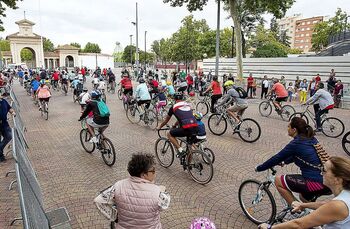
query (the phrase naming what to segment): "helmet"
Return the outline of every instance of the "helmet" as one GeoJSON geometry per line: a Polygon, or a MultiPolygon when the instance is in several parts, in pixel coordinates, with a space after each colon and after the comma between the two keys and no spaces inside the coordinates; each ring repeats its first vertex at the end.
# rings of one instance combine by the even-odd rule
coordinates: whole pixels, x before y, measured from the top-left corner
{"type": "Polygon", "coordinates": [[[93,90],[90,94],[92,99],[98,99],[100,96],[101,95],[99,91],[95,90],[93,90]]]}
{"type": "Polygon", "coordinates": [[[88,90],[85,86],[83,89],[84,92],[87,92],[88,90]]]}
{"type": "Polygon", "coordinates": [[[78,79],[80,77],[76,76],[75,75],[75,79],[78,79]]]}
{"type": "Polygon", "coordinates": [[[195,97],[195,93],[196,92],[193,91],[189,92],[189,96],[193,97],[194,95],[195,97]]]}
{"type": "Polygon", "coordinates": [[[230,87],[234,85],[234,82],[230,80],[229,80],[224,83],[224,87],[230,87]]]}
{"type": "Polygon", "coordinates": [[[41,86],[42,85],[45,84],[45,80],[43,79],[41,80],[40,81],[41,86]]]}
{"type": "Polygon", "coordinates": [[[214,75],[216,76],[213,76],[213,80],[216,81],[218,80],[218,76],[214,75]]]}
{"type": "Polygon", "coordinates": [[[172,84],[171,81],[167,81],[166,84],[169,86],[172,84]]]}
{"type": "Polygon", "coordinates": [[[140,78],[139,81],[139,83],[145,83],[145,82],[144,78],[140,78]]]}
{"type": "Polygon", "coordinates": [[[201,112],[197,112],[193,114],[195,115],[193,116],[197,119],[195,120],[201,120],[203,118],[203,114],[201,112]]]}
{"type": "Polygon", "coordinates": [[[190,229],[216,229],[216,228],[213,222],[208,219],[209,218],[203,217],[199,217],[201,218],[194,219],[191,224],[190,227],[190,229]]]}
{"type": "Polygon", "coordinates": [[[177,100],[183,100],[183,93],[180,92],[176,92],[174,95],[174,99],[177,100]]]}

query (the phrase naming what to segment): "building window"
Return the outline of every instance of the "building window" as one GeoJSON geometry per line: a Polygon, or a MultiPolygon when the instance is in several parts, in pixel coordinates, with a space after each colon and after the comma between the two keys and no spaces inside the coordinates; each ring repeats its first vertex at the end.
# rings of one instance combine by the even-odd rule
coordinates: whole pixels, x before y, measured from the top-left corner
{"type": "Polygon", "coordinates": [[[309,22],[308,20],[307,24],[311,24],[310,20],[309,22]]]}
{"type": "Polygon", "coordinates": [[[300,46],[301,50],[304,46],[300,46]]]}
{"type": "Polygon", "coordinates": [[[308,48],[310,46],[306,45],[305,48],[308,48]]]}
{"type": "Polygon", "coordinates": [[[307,29],[308,30],[310,30],[309,26],[307,29]]]}
{"type": "Polygon", "coordinates": [[[301,31],[304,31],[304,28],[302,28],[301,31]]]}
{"type": "Polygon", "coordinates": [[[305,41],[303,40],[299,41],[302,43],[305,41]]]}
{"type": "Polygon", "coordinates": [[[304,37],[304,34],[301,34],[301,37],[304,37]]]}
{"type": "Polygon", "coordinates": [[[305,22],[302,22],[302,25],[305,25],[305,22]]]}
{"type": "Polygon", "coordinates": [[[306,42],[309,42],[309,39],[306,39],[306,42]]]}
{"type": "Polygon", "coordinates": [[[308,32],[305,36],[309,36],[308,32]]]}
{"type": "Polygon", "coordinates": [[[314,23],[312,24],[315,24],[319,22],[316,20],[312,22],[314,23]]]}

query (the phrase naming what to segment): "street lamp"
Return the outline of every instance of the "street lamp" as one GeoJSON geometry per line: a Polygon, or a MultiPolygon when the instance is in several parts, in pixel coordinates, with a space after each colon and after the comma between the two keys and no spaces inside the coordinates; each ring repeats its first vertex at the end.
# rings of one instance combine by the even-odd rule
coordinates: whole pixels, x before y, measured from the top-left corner
{"type": "Polygon", "coordinates": [[[220,2],[222,1],[217,1],[217,21],[216,38],[216,58],[215,71],[215,75],[218,76],[219,72],[219,65],[220,47],[220,2]]]}
{"type": "Polygon", "coordinates": [[[136,21],[131,23],[136,27],[136,52],[135,63],[138,70],[139,68],[139,57],[138,42],[138,4],[136,1],[136,21]]]}
{"type": "Polygon", "coordinates": [[[132,66],[133,66],[132,61],[133,60],[132,53],[132,37],[133,35],[132,34],[128,36],[130,36],[130,59],[131,63],[130,61],[131,65],[132,66]]]}
{"type": "Polygon", "coordinates": [[[234,26],[230,26],[232,27],[232,39],[231,43],[232,41],[231,48],[231,58],[235,57],[234,56],[234,26]]]}
{"type": "Polygon", "coordinates": [[[145,48],[144,61],[144,65],[146,68],[146,61],[147,57],[146,48],[146,43],[147,45],[146,41],[147,31],[145,31],[145,48]]]}

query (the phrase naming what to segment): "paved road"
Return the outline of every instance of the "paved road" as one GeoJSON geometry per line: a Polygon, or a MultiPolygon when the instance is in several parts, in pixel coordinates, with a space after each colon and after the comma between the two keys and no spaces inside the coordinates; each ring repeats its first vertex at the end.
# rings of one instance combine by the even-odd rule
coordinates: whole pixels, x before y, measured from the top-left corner
{"type": "MultiPolygon", "coordinates": [[[[42,119],[39,112],[22,88],[15,84],[15,91],[22,106],[22,116],[28,130],[27,137],[30,147],[28,154],[37,173],[44,196],[45,209],[49,210],[64,206],[68,210],[73,228],[108,228],[108,223],[98,211],[92,202],[97,192],[119,180],[128,176],[126,166],[131,154],[137,152],[144,152],[153,153],[157,134],[143,126],[130,124],[126,118],[120,102],[115,95],[107,95],[108,104],[111,110],[111,124],[105,134],[112,139],[117,151],[117,160],[115,165],[111,168],[105,165],[100,155],[96,152],[90,155],[82,149],[79,139],[80,124],[78,120],[80,113],[80,108],[77,104],[73,104],[71,94],[66,96],[56,91],[50,102],[50,114],[48,122],[42,119]]],[[[182,169],[177,161],[168,169],[157,167],[157,177],[156,182],[166,186],[172,198],[170,209],[162,213],[161,218],[164,228],[187,228],[193,218],[201,216],[206,216],[213,220],[218,228],[257,228],[242,213],[237,199],[238,188],[242,180],[250,178],[263,178],[265,173],[257,174],[253,171],[257,164],[267,159],[279,150],[291,140],[287,135],[287,124],[274,114],[269,118],[264,118],[259,115],[256,100],[249,107],[246,113],[246,117],[251,117],[257,120],[262,128],[262,137],[253,144],[245,143],[236,135],[232,135],[230,131],[220,137],[215,136],[208,133],[208,146],[215,151],[214,179],[206,186],[198,185],[182,169]]],[[[13,217],[20,215],[18,196],[15,189],[11,191],[5,189],[14,176],[5,178],[3,174],[14,167],[14,160],[10,159],[7,163],[0,165],[0,228],[7,228],[10,221],[13,217]]],[[[318,138],[330,154],[345,156],[340,144],[341,139],[330,139],[318,133],[318,138]]],[[[349,129],[349,111],[338,109],[331,112],[341,118],[349,129]]],[[[285,167],[284,172],[296,171],[294,166],[285,167]]]]}

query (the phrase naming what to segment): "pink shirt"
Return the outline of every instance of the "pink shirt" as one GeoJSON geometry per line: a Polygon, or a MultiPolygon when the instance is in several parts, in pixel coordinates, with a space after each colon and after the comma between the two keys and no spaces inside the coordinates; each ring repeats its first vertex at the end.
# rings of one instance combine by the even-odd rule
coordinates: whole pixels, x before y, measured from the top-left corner
{"type": "Polygon", "coordinates": [[[213,95],[218,95],[222,94],[221,87],[220,88],[220,83],[215,81],[212,81],[211,86],[212,84],[213,95]]]}
{"type": "Polygon", "coordinates": [[[277,82],[277,84],[276,82],[272,88],[273,91],[275,91],[277,97],[279,98],[284,97],[288,97],[288,93],[284,86],[281,83],[277,82]]]}

